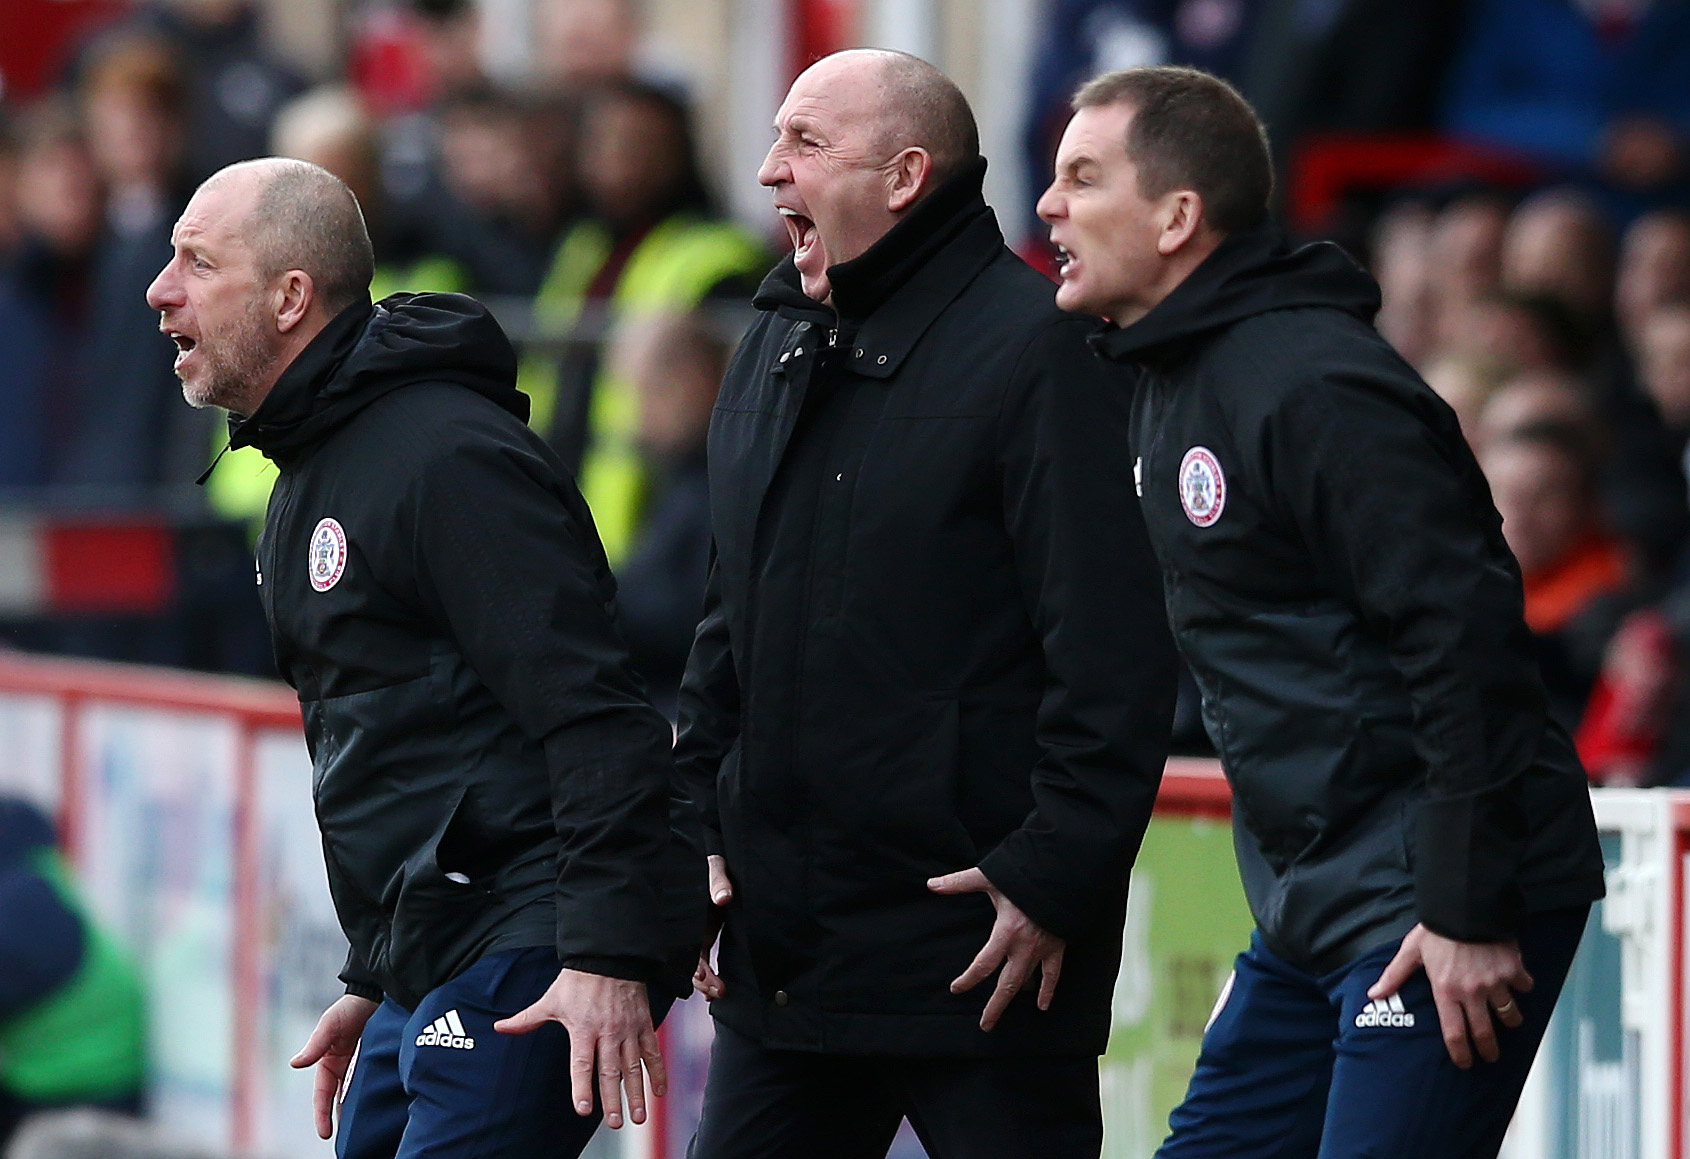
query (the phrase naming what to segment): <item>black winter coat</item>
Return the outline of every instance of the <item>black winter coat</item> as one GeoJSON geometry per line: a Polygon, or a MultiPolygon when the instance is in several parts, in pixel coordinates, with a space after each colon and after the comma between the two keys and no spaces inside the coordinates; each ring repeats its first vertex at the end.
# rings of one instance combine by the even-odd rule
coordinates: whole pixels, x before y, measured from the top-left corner
{"type": "Polygon", "coordinates": [[[1084,346],[1088,322],[1055,309],[1051,285],[1009,252],[979,190],[983,164],[936,192],[865,255],[830,271],[839,315],[803,295],[790,258],[769,275],[755,303],[761,312],[730,365],[710,429],[709,464],[716,552],[702,621],[682,689],[677,763],[707,807],[706,842],[725,855],[737,888],[719,955],[727,993],[712,1005],[724,1023],[773,1047],[826,1052],[920,1054],[1099,1053],[1106,1041],[1130,869],[1155,800],[1170,728],[1174,662],[1149,547],[1129,489],[1126,402],[1084,346]],[[984,894],[942,898],[925,889],[928,877],[976,866],[1035,921],[1070,942],[1058,992],[1048,1014],[1024,994],[990,1035],[977,1027],[991,982],[959,997],[947,989],[987,941],[995,911],[984,894]]]}
{"type": "Polygon", "coordinates": [[[1378,287],[1334,245],[1291,251],[1268,229],[1231,237],[1143,320],[1095,339],[1105,357],[1134,367],[1132,441],[1146,522],[1159,557],[1176,640],[1203,693],[1204,721],[1233,785],[1237,853],[1250,906],[1269,947],[1289,961],[1323,973],[1404,934],[1417,922],[1458,940],[1501,940],[1515,935],[1526,913],[1591,902],[1602,895],[1602,864],[1585,778],[1566,732],[1550,719],[1523,613],[1521,580],[1484,480],[1452,413],[1371,327],[1378,287]]]}
{"type": "Polygon", "coordinates": [[[253,417],[233,427],[232,445],[255,445],[281,468],[258,547],[259,582],[281,672],[299,692],[314,769],[314,795],[333,899],[353,952],[342,976],[353,993],[388,995],[407,1007],[490,951],[553,944],[566,966],[620,977],[665,980],[679,992],[695,958],[706,903],[695,808],[673,795],[669,726],[646,700],[615,622],[614,587],[585,504],[548,447],[524,425],[528,400],[514,388],[515,355],[505,335],[478,302],[458,294],[402,294],[343,310],[291,364],[253,417]]]}

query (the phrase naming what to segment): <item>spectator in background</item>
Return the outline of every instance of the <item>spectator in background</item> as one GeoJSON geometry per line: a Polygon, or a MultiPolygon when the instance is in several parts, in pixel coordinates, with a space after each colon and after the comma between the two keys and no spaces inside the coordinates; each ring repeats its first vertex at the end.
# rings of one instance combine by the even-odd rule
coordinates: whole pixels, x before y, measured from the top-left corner
{"type": "Polygon", "coordinates": [[[1501,279],[1504,289],[1516,294],[1546,297],[1561,304],[1580,331],[1579,337],[1585,345],[1604,335],[1611,324],[1614,262],[1612,233],[1605,217],[1593,201],[1573,190],[1564,187],[1545,190],[1527,199],[1515,211],[1504,234],[1501,255],[1501,279]]]}
{"type": "Polygon", "coordinates": [[[1488,403],[1500,384],[1495,367],[1479,359],[1454,355],[1442,355],[1426,363],[1422,372],[1429,387],[1455,411],[1464,437],[1471,447],[1479,445],[1478,428],[1488,403]]]}
{"type": "Polygon", "coordinates": [[[16,167],[16,199],[20,238],[10,263],[0,270],[0,332],[6,333],[6,353],[0,368],[0,487],[37,487],[47,483],[70,438],[78,406],[88,393],[82,352],[91,332],[90,302],[93,262],[102,216],[102,191],[77,118],[68,106],[54,102],[36,106],[20,118],[16,167]]]}
{"type": "Polygon", "coordinates": [[[1648,314],[1639,327],[1639,377],[1642,388],[1654,404],[1667,431],[1673,436],[1681,456],[1686,442],[1690,440],[1690,298],[1658,308],[1648,314]]]}
{"type": "MultiPolygon", "coordinates": [[[[536,302],[536,319],[545,326],[591,340],[618,317],[657,311],[684,311],[709,300],[749,300],[767,260],[762,245],[741,227],[717,218],[700,172],[689,110],[664,89],[627,81],[592,93],[583,111],[577,166],[585,213],[563,236],[536,302]]],[[[534,402],[533,421],[575,471],[613,565],[625,559],[641,516],[647,482],[636,447],[637,403],[633,390],[613,374],[602,373],[596,350],[589,342],[572,342],[561,359],[526,358],[521,383],[534,402]]]]}
{"type": "Polygon", "coordinates": [[[1426,205],[1417,201],[1403,201],[1385,210],[1374,223],[1370,244],[1373,272],[1381,287],[1382,307],[1374,322],[1381,333],[1406,360],[1419,366],[1435,352],[1436,304],[1430,255],[1434,216],[1426,205]]]}
{"type": "Polygon", "coordinates": [[[1599,512],[1594,455],[1583,428],[1555,422],[1540,422],[1515,429],[1483,443],[1480,460],[1503,524],[1503,535],[1519,564],[1524,582],[1526,622],[1532,633],[1552,711],[1569,730],[1577,728],[1608,641],[1618,623],[1628,572],[1621,546],[1604,527],[1599,512]]]}
{"type": "Polygon", "coordinates": [[[598,85],[623,83],[633,79],[635,54],[638,46],[640,30],[638,15],[631,0],[534,0],[535,64],[540,83],[551,90],[574,94],[598,85]]]}
{"type": "Polygon", "coordinates": [[[1449,131],[1523,151],[1556,165],[1587,172],[1620,189],[1656,192],[1682,179],[1690,120],[1690,7],[1675,0],[1479,0],[1450,78],[1443,123],[1449,131]]]}
{"type": "Polygon", "coordinates": [[[173,46],[185,63],[191,116],[186,135],[188,185],[192,186],[229,163],[266,154],[272,118],[282,105],[306,87],[302,76],[278,58],[265,41],[257,9],[247,0],[149,0],[127,27],[157,34],[173,46]]]}
{"type": "Polygon", "coordinates": [[[0,1147],[26,1117],[49,1109],[83,1105],[140,1113],[145,1053],[142,999],[137,973],[126,955],[87,917],[68,868],[56,850],[52,823],[36,806],[17,798],[0,797],[0,1147]]]}
{"type": "Polygon", "coordinates": [[[19,145],[14,127],[4,108],[0,106],[0,279],[15,256],[22,239],[23,230],[17,195],[18,179],[19,145]]]}
{"type": "Polygon", "coordinates": [[[1674,301],[1690,301],[1690,214],[1677,210],[1661,210],[1641,216],[1629,226],[1622,240],[1615,296],[1617,322],[1628,347],[1635,354],[1640,338],[1640,328],[1655,310],[1674,301]]]}
{"type": "Polygon", "coordinates": [[[673,720],[678,689],[702,611],[711,547],[711,526],[705,448],[712,410],[731,347],[708,311],[657,313],[627,318],[618,325],[608,360],[613,374],[630,385],[637,397],[639,422],[637,440],[649,485],[644,513],[624,564],[617,572],[621,621],[635,666],[645,678],[655,704],[673,720]]]}
{"type": "Polygon", "coordinates": [[[1483,191],[1460,195],[1445,205],[1435,218],[1430,229],[1428,264],[1435,313],[1433,324],[1436,334],[1447,335],[1471,306],[1497,294],[1502,283],[1502,251],[1509,220],[1509,208],[1502,199],[1483,191]]]}
{"type": "Polygon", "coordinates": [[[163,503],[161,488],[178,488],[191,495],[190,485],[206,464],[207,417],[185,413],[173,402],[172,345],[158,330],[156,314],[147,307],[144,293],[155,272],[169,257],[168,226],[187,199],[187,185],[181,170],[183,144],[189,133],[188,85],[179,62],[162,40],[125,33],[99,40],[84,63],[79,95],[89,147],[106,189],[105,224],[93,268],[84,358],[83,386],[67,451],[51,477],[56,484],[84,489],[90,498],[127,505],[163,503]]]}
{"type": "Polygon", "coordinates": [[[1442,323],[1437,351],[1486,362],[1507,375],[1520,372],[1562,370],[1577,364],[1573,327],[1566,310],[1551,298],[1499,292],[1454,308],[1454,304],[1439,300],[1438,310],[1442,323]]]}
{"type": "Polygon", "coordinates": [[[1479,413],[1469,442],[1477,449],[1512,438],[1523,430],[1544,425],[1583,431],[1594,450],[1600,440],[1598,432],[1601,421],[1587,392],[1577,377],[1564,371],[1538,370],[1518,373],[1499,383],[1486,400],[1479,413]]]}

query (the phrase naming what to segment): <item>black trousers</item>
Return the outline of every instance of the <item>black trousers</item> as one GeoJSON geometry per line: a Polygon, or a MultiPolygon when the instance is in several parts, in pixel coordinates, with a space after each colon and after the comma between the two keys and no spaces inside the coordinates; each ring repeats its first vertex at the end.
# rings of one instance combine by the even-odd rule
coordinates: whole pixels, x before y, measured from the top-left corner
{"type": "Polygon", "coordinates": [[[700,1127],[688,1151],[689,1159],[882,1159],[906,1116],[931,1159],[1098,1159],[1103,1138],[1096,1056],[973,1058],[831,1055],[768,1049],[717,1022],[700,1127]]]}

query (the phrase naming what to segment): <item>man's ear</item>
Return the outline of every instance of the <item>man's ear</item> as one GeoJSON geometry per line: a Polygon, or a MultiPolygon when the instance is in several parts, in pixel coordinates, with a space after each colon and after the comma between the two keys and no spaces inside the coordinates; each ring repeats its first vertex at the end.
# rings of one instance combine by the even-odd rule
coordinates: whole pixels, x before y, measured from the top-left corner
{"type": "Polygon", "coordinates": [[[924,148],[911,147],[903,150],[888,163],[886,169],[888,176],[888,210],[893,213],[899,213],[911,206],[926,189],[932,174],[933,165],[931,156],[924,148]]]}
{"type": "Polygon", "coordinates": [[[1174,190],[1164,197],[1160,216],[1160,229],[1157,241],[1158,253],[1164,257],[1172,257],[1187,245],[1200,231],[1205,223],[1204,209],[1200,195],[1191,190],[1174,190]]]}
{"type": "Polygon", "coordinates": [[[310,311],[316,300],[315,286],[312,277],[303,270],[291,269],[282,274],[277,292],[277,306],[276,323],[278,331],[285,334],[297,327],[310,311]]]}

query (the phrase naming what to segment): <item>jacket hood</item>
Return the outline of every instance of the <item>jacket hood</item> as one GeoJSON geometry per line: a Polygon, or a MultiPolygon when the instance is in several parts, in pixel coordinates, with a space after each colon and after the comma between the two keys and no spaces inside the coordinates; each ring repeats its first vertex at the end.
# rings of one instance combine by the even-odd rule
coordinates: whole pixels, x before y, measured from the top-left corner
{"type": "Polygon", "coordinates": [[[325,327],[285,370],[266,399],[248,419],[231,415],[230,448],[253,445],[275,462],[290,459],[309,449],[373,402],[393,390],[417,382],[452,382],[480,393],[526,422],[530,400],[514,386],[517,364],[515,351],[499,324],[479,301],[457,293],[400,293],[373,305],[366,300],[347,307],[325,327]]]}
{"type": "Polygon", "coordinates": [[[1110,325],[1093,337],[1094,347],[1108,358],[1132,363],[1157,361],[1173,354],[1192,341],[1251,316],[1277,310],[1315,306],[1334,307],[1370,323],[1380,306],[1380,291],[1374,279],[1334,243],[1320,242],[1292,249],[1277,229],[1266,227],[1228,236],[1207,259],[1142,319],[1124,328],[1110,325]]]}
{"type": "Polygon", "coordinates": [[[833,307],[804,295],[793,256],[789,253],[762,282],[752,303],[760,310],[784,309],[787,313],[803,316],[819,311],[826,315],[859,320],[868,316],[970,224],[991,214],[982,194],[987,161],[977,157],[915,205],[902,219],[860,256],[829,266],[828,274],[833,293],[833,307]]]}

